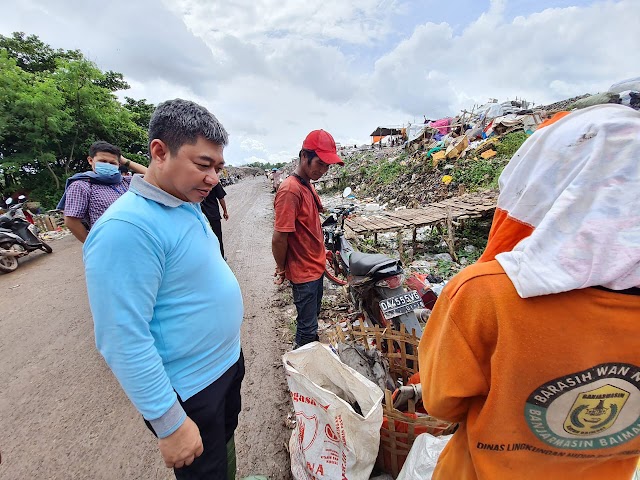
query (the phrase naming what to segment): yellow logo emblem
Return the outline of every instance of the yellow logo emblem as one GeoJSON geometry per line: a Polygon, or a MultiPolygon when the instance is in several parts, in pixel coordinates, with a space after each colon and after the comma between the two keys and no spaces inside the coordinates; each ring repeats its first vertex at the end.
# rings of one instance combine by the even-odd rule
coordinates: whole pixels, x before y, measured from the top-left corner
{"type": "Polygon", "coordinates": [[[575,435],[587,436],[596,434],[608,429],[614,424],[626,402],[629,399],[630,393],[620,388],[608,384],[593,390],[580,393],[576,399],[567,416],[564,423],[564,430],[569,433],[575,435]]]}

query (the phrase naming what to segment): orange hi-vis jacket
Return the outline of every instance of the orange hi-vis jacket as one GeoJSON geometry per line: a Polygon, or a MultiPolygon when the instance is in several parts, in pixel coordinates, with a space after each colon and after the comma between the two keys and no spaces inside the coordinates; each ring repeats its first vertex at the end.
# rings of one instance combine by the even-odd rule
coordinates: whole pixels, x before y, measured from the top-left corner
{"type": "Polygon", "coordinates": [[[450,281],[439,298],[420,343],[419,356],[424,406],[433,417],[462,423],[441,455],[433,477],[437,480],[487,479],[492,480],[614,480],[631,478],[640,454],[640,296],[594,288],[522,299],[497,260],[469,266],[450,281]]]}

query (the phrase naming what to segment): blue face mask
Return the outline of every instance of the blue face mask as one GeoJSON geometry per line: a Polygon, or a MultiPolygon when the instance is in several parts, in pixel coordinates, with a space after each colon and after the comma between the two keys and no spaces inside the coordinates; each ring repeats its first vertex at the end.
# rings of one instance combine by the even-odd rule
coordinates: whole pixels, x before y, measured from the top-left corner
{"type": "Polygon", "coordinates": [[[100,175],[108,176],[112,176],[116,175],[120,173],[118,166],[109,163],[99,162],[95,162],[94,167],[95,172],[100,175]]]}

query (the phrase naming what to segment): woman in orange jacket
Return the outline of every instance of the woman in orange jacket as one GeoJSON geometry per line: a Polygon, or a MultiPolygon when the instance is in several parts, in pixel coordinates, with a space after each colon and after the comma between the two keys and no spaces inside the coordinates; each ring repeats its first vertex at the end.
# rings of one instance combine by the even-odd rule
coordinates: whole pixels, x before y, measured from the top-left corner
{"type": "Polygon", "coordinates": [[[621,105],[602,105],[578,111],[533,134],[517,152],[500,177],[500,196],[486,251],[478,263],[467,268],[449,282],[439,299],[420,342],[419,355],[424,406],[431,415],[461,424],[440,457],[433,479],[484,479],[553,480],[630,479],[640,456],[640,205],[640,113],[621,105]]]}

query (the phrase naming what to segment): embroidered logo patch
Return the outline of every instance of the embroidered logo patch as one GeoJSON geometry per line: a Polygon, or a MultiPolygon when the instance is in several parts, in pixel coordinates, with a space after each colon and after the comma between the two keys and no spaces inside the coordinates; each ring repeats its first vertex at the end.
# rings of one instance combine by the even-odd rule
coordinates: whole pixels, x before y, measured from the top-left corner
{"type": "Polygon", "coordinates": [[[579,450],[600,449],[619,445],[627,442],[640,434],[640,368],[631,364],[606,363],[553,380],[539,387],[530,394],[525,406],[525,417],[528,425],[535,436],[547,444],[558,448],[579,450]]]}

